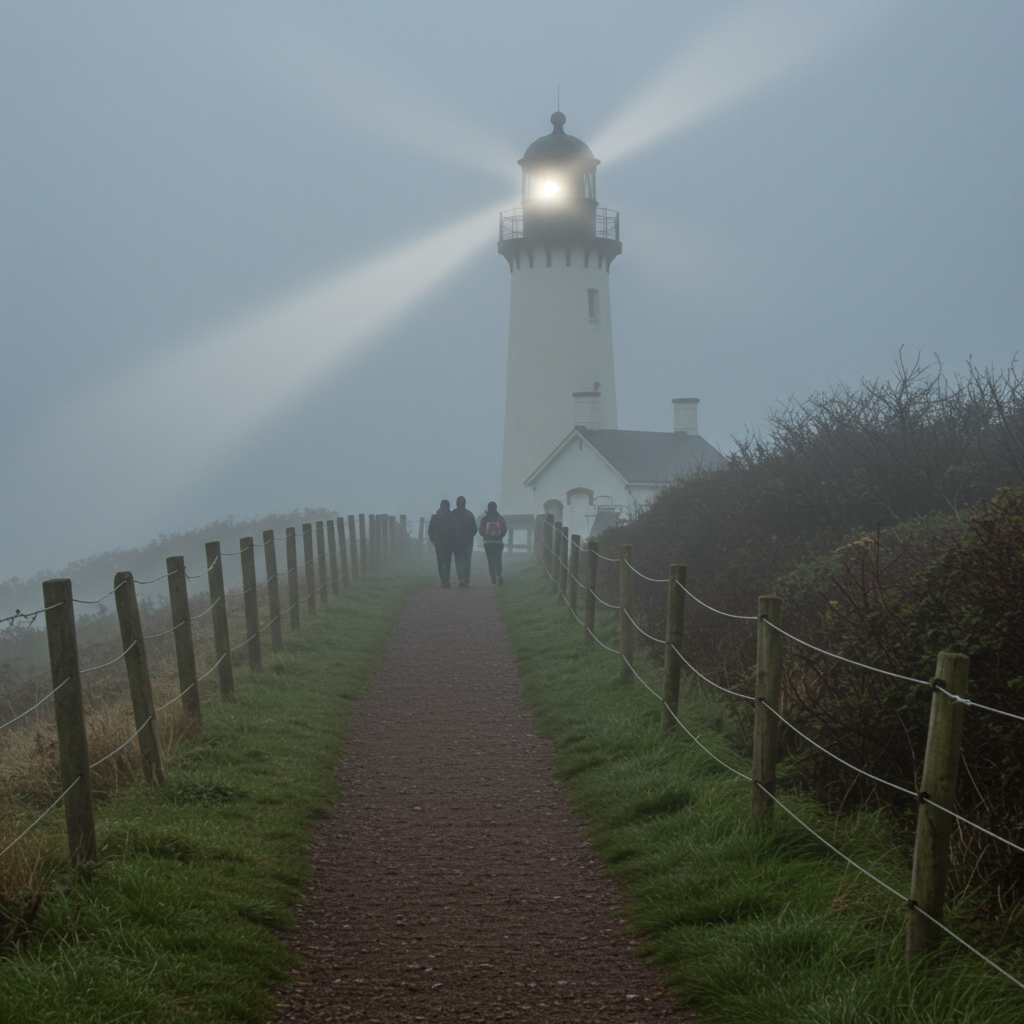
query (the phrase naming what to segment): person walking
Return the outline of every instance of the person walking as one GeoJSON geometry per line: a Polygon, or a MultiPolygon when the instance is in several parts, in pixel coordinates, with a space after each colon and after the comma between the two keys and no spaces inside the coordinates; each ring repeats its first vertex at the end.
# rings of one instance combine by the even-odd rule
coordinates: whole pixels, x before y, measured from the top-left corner
{"type": "Polygon", "coordinates": [[[487,558],[489,571],[492,585],[503,585],[502,564],[503,542],[508,530],[506,520],[498,513],[496,502],[492,501],[487,504],[487,510],[481,518],[479,526],[479,532],[483,540],[484,551],[487,558]]]}
{"type": "Polygon", "coordinates": [[[447,499],[440,501],[440,507],[431,517],[428,527],[428,537],[435,549],[438,571],[442,588],[450,588],[451,563],[457,534],[455,518],[447,499]]]}
{"type": "Polygon", "coordinates": [[[464,496],[459,496],[456,501],[456,508],[451,514],[455,523],[454,557],[456,572],[459,582],[459,588],[469,588],[470,570],[474,539],[478,531],[476,518],[472,512],[466,508],[466,500],[464,496]]]}

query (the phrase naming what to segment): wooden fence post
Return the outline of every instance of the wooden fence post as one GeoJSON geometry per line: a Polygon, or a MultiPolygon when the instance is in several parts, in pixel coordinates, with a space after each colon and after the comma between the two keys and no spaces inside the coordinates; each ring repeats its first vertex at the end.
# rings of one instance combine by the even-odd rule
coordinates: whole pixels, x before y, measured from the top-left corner
{"type": "Polygon", "coordinates": [[[536,515],[534,521],[533,538],[534,536],[533,551],[534,556],[543,564],[545,557],[545,549],[544,542],[546,515],[536,515]]]}
{"type": "Polygon", "coordinates": [[[315,568],[312,524],[306,523],[302,525],[303,553],[307,594],[306,601],[307,612],[311,615],[315,615],[317,602],[315,574],[315,568]]]}
{"type": "Polygon", "coordinates": [[[179,684],[183,708],[198,724],[201,720],[201,713],[190,611],[187,589],[187,579],[183,556],[171,556],[166,559],[170,608],[174,633],[179,684]]]}
{"type": "Polygon", "coordinates": [[[339,573],[336,535],[335,534],[335,521],[333,518],[326,521],[328,549],[328,553],[330,568],[331,590],[332,594],[336,596],[340,594],[339,573]]]}
{"type": "Polygon", "coordinates": [[[292,630],[300,629],[300,593],[297,558],[297,544],[296,531],[294,527],[287,527],[286,532],[286,556],[287,564],[290,624],[292,630]]]}
{"type": "Polygon", "coordinates": [[[781,626],[782,600],[775,597],[763,596],[758,599],[757,660],[755,691],[751,817],[752,824],[757,829],[768,823],[773,815],[774,802],[771,797],[775,792],[779,729],[779,720],[771,711],[780,712],[782,665],[782,635],[771,626],[781,626]]]}
{"type": "Polygon", "coordinates": [[[325,542],[324,521],[317,521],[315,525],[317,557],[317,564],[318,570],[317,575],[318,581],[317,585],[318,603],[321,607],[328,601],[329,597],[327,569],[327,560],[325,542]]]}
{"type": "Polygon", "coordinates": [[[575,533],[571,538],[571,545],[569,563],[569,606],[573,616],[577,617],[579,584],[578,580],[579,572],[581,536],[575,533]]]}
{"type": "Polygon", "coordinates": [[[964,705],[946,694],[966,698],[970,659],[962,654],[940,652],[938,656],[922,775],[920,797],[927,797],[930,803],[920,800],[912,873],[905,955],[912,957],[936,945],[945,935],[940,927],[918,912],[918,908],[940,923],[943,918],[944,897],[949,865],[949,842],[953,819],[947,812],[954,807],[964,713],[964,705]]]}
{"type": "Polygon", "coordinates": [[[62,789],[68,790],[64,799],[71,861],[75,864],[96,859],[97,853],[90,781],[90,766],[87,745],[71,581],[63,577],[46,581],[42,585],[53,691],[54,711],[57,725],[62,789]]]}
{"type": "Polygon", "coordinates": [[[261,641],[258,607],[258,595],[253,538],[245,537],[240,540],[243,598],[246,628],[246,646],[250,671],[258,671],[262,670],[261,641]]]}
{"type": "Polygon", "coordinates": [[[682,648],[684,625],[685,594],[682,588],[686,583],[686,565],[670,564],[667,603],[662,728],[667,731],[676,727],[682,662],[680,653],[682,648]]]}
{"type": "Polygon", "coordinates": [[[568,525],[562,525],[559,534],[559,565],[558,582],[560,597],[563,602],[567,602],[567,598],[569,570],[569,529],[568,525]]]}
{"type": "Polygon", "coordinates": [[[357,543],[356,520],[354,515],[349,515],[347,520],[348,524],[348,529],[350,561],[350,571],[353,580],[362,575],[362,566],[359,560],[359,554],[357,548],[357,543]]]}
{"type": "Polygon", "coordinates": [[[338,533],[338,541],[341,569],[341,581],[342,587],[347,588],[350,584],[350,571],[345,530],[345,521],[344,517],[338,517],[337,521],[338,533]]]}
{"type": "Polygon", "coordinates": [[[634,657],[634,628],[629,617],[636,618],[632,568],[631,570],[632,545],[622,545],[620,551],[619,609],[620,641],[620,682],[627,683],[633,679],[633,673],[630,667],[634,657]]]}
{"type": "Polygon", "coordinates": [[[233,666],[232,661],[225,587],[223,577],[223,561],[219,541],[206,542],[205,549],[208,569],[207,571],[211,608],[210,612],[214,634],[215,652],[218,662],[218,677],[222,700],[234,700],[233,666]]]}
{"type": "Polygon", "coordinates": [[[367,539],[365,514],[359,514],[358,518],[359,530],[359,551],[360,575],[365,575],[369,568],[368,559],[368,544],[367,539]]]}
{"type": "Polygon", "coordinates": [[[130,693],[138,736],[139,750],[145,779],[148,784],[165,785],[165,779],[160,742],[150,676],[133,577],[130,572],[119,572],[114,577],[115,599],[130,693]]]}
{"type": "Polygon", "coordinates": [[[407,516],[404,514],[400,516],[398,524],[398,553],[403,557],[407,556],[408,552],[408,541],[409,537],[407,516]]]}
{"type": "Polygon", "coordinates": [[[421,548],[424,546],[425,522],[425,517],[420,517],[419,522],[418,541],[421,548]]]}
{"type": "Polygon", "coordinates": [[[274,530],[266,530],[263,535],[268,594],[268,613],[270,617],[270,624],[271,646],[273,651],[279,651],[283,649],[283,640],[281,614],[280,593],[276,554],[276,542],[274,530]]]}
{"type": "Polygon", "coordinates": [[[554,592],[559,594],[561,573],[561,556],[562,524],[559,519],[553,522],[549,536],[550,546],[550,564],[549,571],[554,592]]]}
{"type": "Polygon", "coordinates": [[[585,642],[591,644],[595,642],[596,595],[599,549],[599,543],[595,540],[589,540],[587,550],[587,566],[585,600],[585,642]]]}

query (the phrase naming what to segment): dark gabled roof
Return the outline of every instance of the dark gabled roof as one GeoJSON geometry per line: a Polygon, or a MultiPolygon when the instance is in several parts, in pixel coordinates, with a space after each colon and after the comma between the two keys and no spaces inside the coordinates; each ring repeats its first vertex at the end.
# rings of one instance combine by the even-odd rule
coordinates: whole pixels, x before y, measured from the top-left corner
{"type": "Polygon", "coordinates": [[[681,432],[666,432],[619,430],[595,430],[580,426],[575,430],[594,447],[629,484],[654,484],[671,482],[679,475],[688,475],[700,468],[716,468],[725,461],[717,450],[700,436],[681,432]]]}

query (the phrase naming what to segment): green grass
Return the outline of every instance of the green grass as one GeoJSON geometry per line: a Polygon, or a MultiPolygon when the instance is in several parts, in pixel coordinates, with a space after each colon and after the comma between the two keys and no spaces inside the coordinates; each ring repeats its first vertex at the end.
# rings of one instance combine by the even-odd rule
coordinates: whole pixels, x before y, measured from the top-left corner
{"type": "MultiPolygon", "coordinates": [[[[749,825],[750,783],[718,764],[678,729],[667,735],[661,731],[659,701],[639,684],[621,685],[617,657],[595,646],[584,646],[582,629],[556,601],[543,571],[533,565],[507,576],[499,598],[538,728],[557,743],[555,768],[589,827],[594,849],[628,894],[631,920],[644,940],[642,951],[656,963],[680,1005],[698,1011],[706,1021],[733,1024],[1019,1024],[1024,1018],[1024,993],[957,944],[944,944],[935,954],[908,965],[903,956],[906,910],[899,900],[833,854],[786,814],[777,811],[770,828],[756,835],[749,825]]],[[[786,793],[785,803],[827,840],[901,893],[909,890],[909,857],[882,816],[864,813],[833,819],[811,800],[786,793]]],[[[729,725],[720,703],[684,686],[679,718],[723,761],[749,774],[749,762],[729,725]]],[[[1020,920],[998,932],[979,919],[978,907],[965,900],[950,909],[947,922],[1017,977],[1024,978],[1020,920]]],[[[640,673],[658,691],[660,668],[645,659],[640,673]]],[[[618,645],[614,625],[606,619],[597,630],[612,647],[618,645]]]]}
{"type": "Polygon", "coordinates": [[[288,982],[293,961],[274,931],[289,928],[302,885],[308,879],[311,829],[330,812],[338,792],[332,771],[343,749],[351,703],[379,666],[384,642],[407,598],[432,578],[419,562],[363,578],[294,633],[286,632],[284,653],[265,655],[263,673],[237,677],[235,703],[205,702],[203,734],[173,757],[165,790],[127,789],[97,808],[99,861],[57,874],[60,882],[46,894],[26,940],[0,948],[0,1022],[90,1024],[266,1021],[274,1009],[269,987],[288,982]]]}

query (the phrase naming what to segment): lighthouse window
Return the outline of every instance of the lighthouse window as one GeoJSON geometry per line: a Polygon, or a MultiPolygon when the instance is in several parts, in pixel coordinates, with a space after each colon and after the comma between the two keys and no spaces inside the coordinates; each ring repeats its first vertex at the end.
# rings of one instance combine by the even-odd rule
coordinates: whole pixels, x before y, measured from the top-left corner
{"type": "Polygon", "coordinates": [[[595,288],[591,288],[587,290],[588,300],[588,315],[591,322],[595,323],[599,322],[599,290],[595,288]]]}
{"type": "Polygon", "coordinates": [[[592,171],[584,174],[584,194],[586,198],[596,200],[596,173],[592,171]]]}

